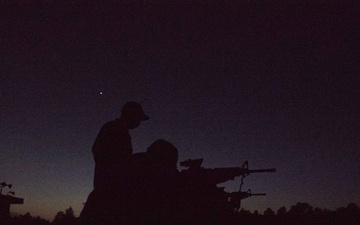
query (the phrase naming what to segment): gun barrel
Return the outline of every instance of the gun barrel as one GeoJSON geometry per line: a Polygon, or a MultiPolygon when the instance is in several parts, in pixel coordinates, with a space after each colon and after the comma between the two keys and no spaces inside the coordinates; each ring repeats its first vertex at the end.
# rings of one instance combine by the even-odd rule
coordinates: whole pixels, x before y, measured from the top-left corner
{"type": "Polygon", "coordinates": [[[271,172],[276,172],[276,169],[274,168],[270,168],[272,169],[260,169],[252,170],[248,170],[248,173],[256,173],[271,172]]]}
{"type": "Polygon", "coordinates": [[[249,194],[252,196],[266,196],[266,193],[257,193],[255,194],[249,194]]]}

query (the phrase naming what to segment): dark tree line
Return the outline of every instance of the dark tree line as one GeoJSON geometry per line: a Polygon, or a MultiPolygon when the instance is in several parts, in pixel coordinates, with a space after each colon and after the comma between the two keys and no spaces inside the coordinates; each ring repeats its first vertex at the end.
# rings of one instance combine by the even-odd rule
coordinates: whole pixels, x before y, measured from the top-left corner
{"type": "MultiPolygon", "coordinates": [[[[307,203],[298,203],[295,205],[291,206],[288,211],[284,206],[275,211],[270,208],[267,208],[262,215],[257,211],[252,212],[242,209],[238,214],[238,219],[237,224],[240,225],[360,225],[360,209],[356,204],[352,203],[349,204],[345,207],[341,207],[335,210],[331,210],[318,208],[314,208],[307,203]]],[[[57,213],[52,221],[45,220],[39,217],[34,217],[27,213],[23,215],[14,216],[7,220],[0,223],[2,225],[76,225],[77,218],[74,214],[73,210],[71,207],[63,211],[57,213]]]]}
{"type": "Polygon", "coordinates": [[[279,208],[276,212],[269,208],[265,210],[263,215],[259,214],[256,210],[252,213],[248,211],[242,210],[239,213],[239,225],[360,225],[360,209],[355,203],[351,203],[346,207],[342,207],[332,211],[327,209],[314,208],[307,203],[298,203],[295,205],[291,206],[289,210],[284,207],[279,208]]]}
{"type": "Polygon", "coordinates": [[[60,211],[59,211],[51,222],[47,220],[43,219],[38,216],[39,217],[34,217],[29,214],[31,213],[27,213],[23,215],[14,216],[8,219],[5,222],[1,223],[0,221],[0,225],[52,225],[76,225],[76,222],[77,218],[74,214],[72,207],[69,207],[69,208],[64,211],[66,212],[60,211]]]}

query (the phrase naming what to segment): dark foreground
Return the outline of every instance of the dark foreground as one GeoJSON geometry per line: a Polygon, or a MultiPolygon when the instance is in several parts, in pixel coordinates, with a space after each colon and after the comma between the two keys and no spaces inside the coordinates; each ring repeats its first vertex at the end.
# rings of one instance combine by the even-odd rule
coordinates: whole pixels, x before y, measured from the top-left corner
{"type": "MultiPolygon", "coordinates": [[[[250,212],[243,209],[237,214],[237,221],[233,224],[242,225],[360,225],[360,209],[356,204],[351,203],[345,207],[341,207],[335,210],[331,210],[316,208],[314,208],[310,205],[306,203],[298,203],[292,206],[288,209],[282,207],[275,211],[269,208],[261,215],[258,211],[250,212]]],[[[77,218],[74,214],[74,212],[71,207],[63,212],[62,211],[57,213],[52,221],[45,220],[39,217],[34,217],[29,214],[12,216],[9,218],[0,218],[0,225],[77,225],[77,218]]]]}

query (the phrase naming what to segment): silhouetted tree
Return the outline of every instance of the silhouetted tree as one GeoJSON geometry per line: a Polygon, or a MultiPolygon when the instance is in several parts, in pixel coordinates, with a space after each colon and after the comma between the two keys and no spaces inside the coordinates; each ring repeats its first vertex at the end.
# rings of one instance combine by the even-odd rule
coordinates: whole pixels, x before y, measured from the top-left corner
{"type": "Polygon", "coordinates": [[[296,206],[291,206],[290,211],[289,209],[289,214],[296,216],[308,216],[312,215],[313,207],[311,206],[307,203],[300,203],[300,202],[295,205],[296,206]]]}
{"type": "Polygon", "coordinates": [[[335,218],[334,220],[335,224],[339,224],[340,225],[344,224],[349,225],[359,225],[360,223],[360,211],[359,207],[355,204],[354,203],[350,203],[346,208],[344,207],[338,208],[335,212],[335,218]]]}
{"type": "MultiPolygon", "coordinates": [[[[307,203],[298,203],[292,206],[287,213],[285,206],[278,209],[276,215],[271,208],[267,208],[262,216],[256,209],[253,213],[242,208],[238,214],[238,220],[237,225],[360,225],[360,209],[356,204],[352,203],[349,204],[345,207],[341,207],[333,211],[326,209],[314,208],[307,203]]],[[[54,219],[50,224],[50,222],[39,217],[32,217],[30,213],[14,216],[6,221],[0,221],[0,225],[72,225],[76,225],[77,218],[75,217],[73,209],[70,207],[63,212],[62,210],[56,214],[54,219]]]]}
{"type": "Polygon", "coordinates": [[[45,220],[38,216],[39,217],[32,217],[30,213],[25,213],[27,214],[15,216],[10,218],[6,223],[0,223],[2,225],[48,225],[50,224],[49,221],[45,220]]]}
{"type": "Polygon", "coordinates": [[[66,225],[72,225],[76,223],[76,218],[74,214],[74,209],[73,211],[72,207],[68,207],[70,208],[66,209],[65,214],[66,225]]]}
{"type": "Polygon", "coordinates": [[[275,215],[274,211],[270,208],[268,208],[264,211],[264,215],[267,216],[274,216],[275,215]]]}
{"type": "Polygon", "coordinates": [[[69,207],[69,208],[65,210],[65,214],[63,211],[58,212],[55,216],[54,220],[52,222],[53,225],[74,225],[76,222],[76,218],[73,211],[72,207],[69,207]]]}
{"type": "Polygon", "coordinates": [[[287,211],[285,206],[282,207],[277,210],[277,211],[276,215],[279,216],[285,216],[287,212],[287,211]]]}
{"type": "Polygon", "coordinates": [[[358,214],[360,213],[360,209],[355,203],[351,203],[349,204],[348,204],[347,208],[346,206],[347,212],[348,212],[352,214],[358,214]]]}
{"type": "Polygon", "coordinates": [[[46,220],[41,218],[41,216],[40,218],[39,216],[34,219],[34,224],[37,225],[49,225],[50,224],[49,221],[46,220]]]}
{"type": "Polygon", "coordinates": [[[55,216],[54,221],[53,219],[52,224],[57,225],[61,225],[66,223],[64,223],[65,219],[65,215],[63,211],[59,211],[55,216]]]}
{"type": "Polygon", "coordinates": [[[319,215],[323,213],[323,210],[321,208],[317,207],[315,207],[313,211],[314,216],[315,215],[319,215]]]}
{"type": "Polygon", "coordinates": [[[274,210],[270,209],[272,208],[268,208],[264,211],[264,215],[262,216],[261,217],[260,223],[258,224],[265,224],[269,225],[276,224],[276,218],[274,210]]]}
{"type": "Polygon", "coordinates": [[[33,218],[29,212],[25,213],[27,214],[22,215],[19,217],[19,221],[20,223],[25,225],[29,225],[33,224],[32,221],[33,223],[33,218]]]}

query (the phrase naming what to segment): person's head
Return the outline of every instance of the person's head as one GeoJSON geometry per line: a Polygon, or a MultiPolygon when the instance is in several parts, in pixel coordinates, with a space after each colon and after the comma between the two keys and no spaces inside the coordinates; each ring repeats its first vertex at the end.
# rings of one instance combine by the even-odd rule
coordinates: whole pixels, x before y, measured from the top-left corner
{"type": "Polygon", "coordinates": [[[174,145],[167,141],[160,139],[158,140],[157,140],[149,146],[146,152],[151,159],[152,161],[155,165],[154,166],[160,167],[164,169],[171,170],[177,170],[178,152],[177,148],[174,145]]]}
{"type": "Polygon", "coordinates": [[[142,108],[141,104],[134,102],[127,102],[123,107],[121,113],[121,119],[125,122],[126,126],[128,126],[129,129],[133,129],[137,127],[141,124],[141,122],[149,119],[149,118],[144,112],[142,108]]]}

